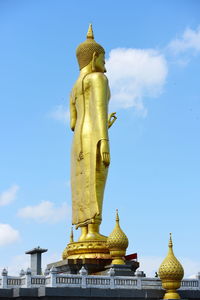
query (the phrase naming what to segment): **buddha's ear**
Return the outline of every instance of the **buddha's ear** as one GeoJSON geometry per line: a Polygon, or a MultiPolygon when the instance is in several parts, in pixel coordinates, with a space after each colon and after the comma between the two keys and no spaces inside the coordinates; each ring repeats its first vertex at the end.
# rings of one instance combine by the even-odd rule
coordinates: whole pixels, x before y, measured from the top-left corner
{"type": "Polygon", "coordinates": [[[95,64],[97,56],[97,53],[95,52],[93,53],[92,62],[92,72],[95,72],[96,71],[95,64]]]}

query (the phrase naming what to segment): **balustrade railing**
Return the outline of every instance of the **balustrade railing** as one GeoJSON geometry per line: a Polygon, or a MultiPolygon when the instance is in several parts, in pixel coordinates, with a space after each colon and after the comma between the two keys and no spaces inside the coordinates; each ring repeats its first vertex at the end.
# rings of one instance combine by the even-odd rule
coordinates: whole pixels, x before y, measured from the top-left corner
{"type": "Polygon", "coordinates": [[[200,281],[196,279],[197,280],[193,279],[184,279],[183,281],[182,279],[181,285],[181,289],[200,289],[200,281]]]}
{"type": "Polygon", "coordinates": [[[110,284],[110,278],[108,276],[104,277],[100,276],[87,276],[86,279],[86,285],[89,286],[109,286],[110,284]]]}
{"type": "MultiPolygon", "coordinates": [[[[47,275],[32,275],[29,268],[26,273],[21,272],[19,276],[9,276],[6,270],[4,269],[0,278],[0,288],[5,288],[24,287],[22,288],[31,287],[38,287],[42,286],[51,287],[77,287],[86,288],[119,289],[162,289],[162,285],[159,278],[152,278],[132,276],[132,277],[110,275],[106,276],[96,275],[88,275],[86,270],[82,268],[79,275],[69,274],[58,274],[56,269],[53,267],[47,275]]],[[[181,290],[200,290],[200,278],[198,275],[197,279],[183,279],[181,283],[181,290]]]]}
{"type": "Polygon", "coordinates": [[[160,279],[156,278],[148,278],[144,277],[146,278],[142,278],[141,283],[141,288],[156,289],[162,289],[162,284],[160,279]]]}
{"type": "Polygon", "coordinates": [[[20,286],[21,284],[21,278],[15,277],[8,277],[7,280],[7,285],[10,286],[20,286]]]}
{"type": "Polygon", "coordinates": [[[137,288],[137,279],[134,279],[131,277],[132,278],[128,277],[118,277],[114,278],[114,286],[117,288],[137,288]]]}
{"type": "Polygon", "coordinates": [[[72,286],[73,285],[77,286],[81,286],[82,282],[82,277],[78,275],[67,275],[61,274],[63,275],[59,274],[56,277],[56,284],[60,286],[64,285],[68,286],[68,285],[72,286]]]}

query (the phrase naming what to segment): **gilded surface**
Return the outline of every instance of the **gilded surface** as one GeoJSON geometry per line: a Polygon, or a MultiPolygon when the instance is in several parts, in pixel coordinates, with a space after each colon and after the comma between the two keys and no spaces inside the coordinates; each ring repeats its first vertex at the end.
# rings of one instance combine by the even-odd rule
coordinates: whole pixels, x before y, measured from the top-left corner
{"type": "Polygon", "coordinates": [[[86,258],[97,259],[111,259],[111,257],[105,241],[85,241],[83,242],[77,242],[69,243],[63,253],[63,259],[69,258],[72,259],[82,259],[86,258]]]}
{"type": "Polygon", "coordinates": [[[181,282],[182,279],[184,275],[184,271],[182,266],[175,256],[173,252],[173,247],[171,235],[170,233],[169,248],[168,254],[160,266],[158,273],[160,278],[161,279],[163,288],[167,291],[165,294],[164,299],[180,299],[179,295],[176,291],[176,289],[180,288],[181,282]]]}
{"type": "Polygon", "coordinates": [[[119,224],[119,219],[118,210],[116,213],[116,224],[114,229],[110,235],[108,236],[107,243],[111,255],[113,259],[112,262],[112,264],[125,264],[124,259],[125,254],[128,246],[128,239],[124,232],[122,230],[119,224]]]}
{"type": "Polygon", "coordinates": [[[104,49],[98,44],[94,40],[91,24],[87,36],[87,40],[77,47],[77,57],[80,68],[80,74],[72,90],[70,100],[70,120],[71,128],[74,132],[71,156],[71,178],[72,200],[72,222],[77,228],[81,226],[82,232],[79,241],[96,240],[106,240],[106,237],[99,234],[99,228],[102,218],[102,210],[104,190],[108,171],[108,167],[110,163],[110,157],[108,129],[114,122],[116,118],[114,113],[108,116],[108,105],[110,94],[107,77],[103,74],[106,72],[105,67],[104,49]]]}
{"type": "Polygon", "coordinates": [[[128,239],[124,232],[122,230],[119,224],[119,219],[118,212],[116,212],[116,224],[114,229],[110,235],[109,236],[107,242],[109,250],[110,249],[114,249],[114,248],[122,250],[126,249],[128,246],[128,239]]]}

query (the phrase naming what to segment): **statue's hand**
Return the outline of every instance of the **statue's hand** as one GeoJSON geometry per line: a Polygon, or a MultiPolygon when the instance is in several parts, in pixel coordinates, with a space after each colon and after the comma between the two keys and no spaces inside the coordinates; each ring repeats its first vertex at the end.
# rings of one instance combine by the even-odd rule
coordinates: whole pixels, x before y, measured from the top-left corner
{"type": "Polygon", "coordinates": [[[112,113],[111,113],[108,118],[108,128],[110,128],[116,120],[117,119],[116,112],[112,113]]]}
{"type": "Polygon", "coordinates": [[[110,163],[110,156],[109,145],[109,141],[107,140],[101,140],[100,146],[100,150],[101,158],[105,166],[108,167],[110,163]]]}

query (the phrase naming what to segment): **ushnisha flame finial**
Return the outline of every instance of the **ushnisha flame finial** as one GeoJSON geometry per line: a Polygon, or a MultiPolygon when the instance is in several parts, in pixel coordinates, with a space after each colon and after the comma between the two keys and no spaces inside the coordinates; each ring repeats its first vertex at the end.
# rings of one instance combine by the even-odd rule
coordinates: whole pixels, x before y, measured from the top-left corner
{"type": "Polygon", "coordinates": [[[89,26],[87,34],[87,39],[94,39],[93,28],[92,29],[92,24],[89,24],[89,26]]]}
{"type": "Polygon", "coordinates": [[[182,277],[183,279],[184,271],[182,266],[175,256],[173,250],[172,234],[170,233],[169,243],[168,246],[169,248],[168,253],[166,257],[161,264],[158,272],[159,274],[160,280],[161,278],[163,288],[166,289],[166,292],[163,299],[180,299],[180,297],[176,290],[180,288],[182,277]]]}

